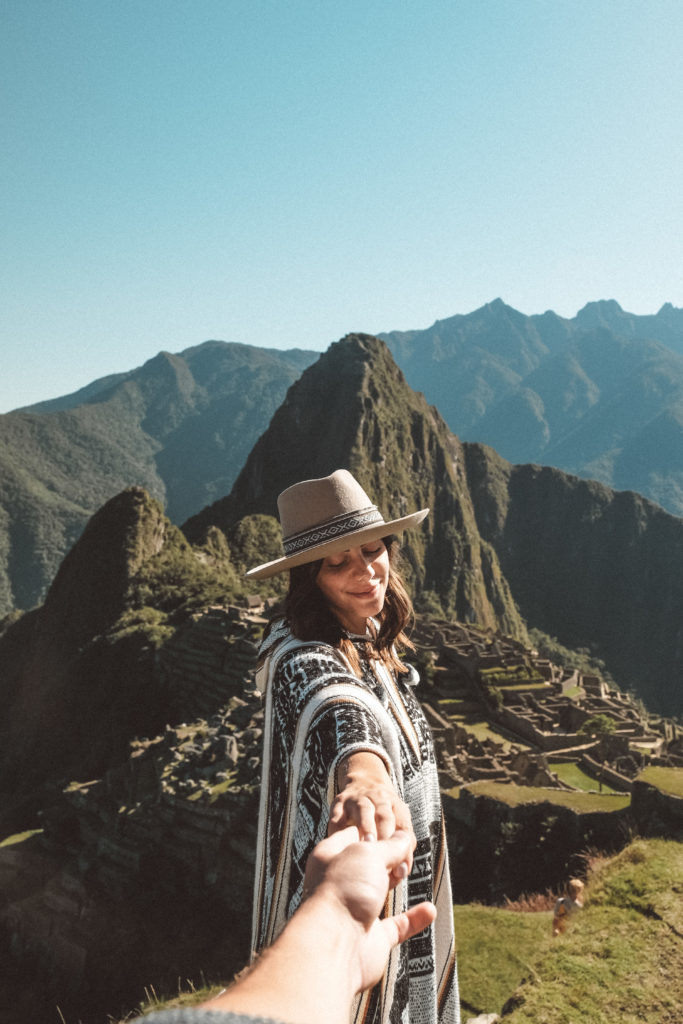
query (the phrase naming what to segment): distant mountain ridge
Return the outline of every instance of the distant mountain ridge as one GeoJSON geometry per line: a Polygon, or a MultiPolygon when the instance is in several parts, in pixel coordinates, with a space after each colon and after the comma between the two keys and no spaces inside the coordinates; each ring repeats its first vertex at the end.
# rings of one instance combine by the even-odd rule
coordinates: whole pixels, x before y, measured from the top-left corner
{"type": "Polygon", "coordinates": [[[472,313],[439,321],[423,331],[381,333],[410,384],[437,406],[452,430],[464,440],[486,443],[512,462],[549,464],[584,477],[597,479],[613,488],[635,490],[677,515],[683,515],[683,311],[667,303],[653,317],[626,313],[615,300],[588,303],[573,319],[564,319],[551,312],[527,317],[497,299],[472,313]]]}
{"type": "MultiPolygon", "coordinates": [[[[74,393],[0,416],[0,616],[16,608],[30,608],[43,599],[62,559],[96,509],[127,486],[140,485],[163,503],[170,518],[178,524],[228,493],[256,440],[263,433],[290,386],[318,356],[312,352],[282,352],[211,340],[175,355],[164,351],[136,370],[103,378],[74,393]]],[[[620,490],[635,490],[674,514],[683,516],[683,311],[667,303],[653,317],[628,314],[613,300],[589,303],[571,320],[551,312],[528,317],[497,299],[476,311],[437,322],[429,329],[382,335],[411,388],[421,391],[461,440],[489,444],[509,462],[551,465],[620,490]]]]}
{"type": "Polygon", "coordinates": [[[275,516],[277,493],[298,479],[326,474],[341,464],[351,469],[387,515],[403,515],[412,508],[428,506],[433,510],[422,528],[403,538],[413,591],[419,599],[434,593],[448,616],[475,621],[523,638],[529,625],[558,638],[566,647],[591,649],[625,689],[631,687],[651,708],[673,715],[681,712],[683,572],[683,521],[633,492],[619,492],[553,468],[511,464],[485,445],[459,441],[421,395],[412,391],[381,340],[367,335],[351,335],[332,345],[291,387],[284,402],[253,449],[230,494],[191,519],[182,528],[192,543],[202,543],[212,526],[229,533],[242,518],[255,514],[275,516]]]}
{"type": "Polygon", "coordinates": [[[163,351],[136,370],[99,380],[71,395],[0,416],[0,616],[13,608],[29,608],[41,601],[62,559],[81,532],[90,516],[108,499],[130,485],[140,485],[165,504],[169,516],[178,522],[228,491],[251,448],[292,383],[318,354],[299,350],[283,352],[211,340],[175,355],[163,351]]]}
{"type": "MultiPolygon", "coordinates": [[[[390,517],[428,504],[432,512],[420,528],[405,534],[405,568],[417,601],[483,626],[475,631],[498,646],[500,629],[519,636],[532,624],[604,658],[620,685],[630,685],[655,710],[681,710],[683,521],[633,492],[619,492],[550,467],[511,464],[486,445],[458,440],[424,396],[413,391],[382,340],[355,333],[334,344],[292,383],[227,494],[187,520],[184,535],[142,487],[127,487],[97,510],[63,562],[41,607],[0,622],[0,960],[0,999],[6,994],[8,1024],[52,1024],[56,1005],[68,1020],[112,1020],[108,1010],[131,1006],[157,977],[166,991],[177,991],[178,978],[222,977],[246,957],[263,713],[254,670],[264,621],[246,604],[262,585],[244,581],[244,568],[274,555],[278,532],[273,517],[277,492],[293,480],[347,465],[390,517]]],[[[463,840],[464,829],[500,865],[560,863],[566,879],[570,863],[563,837],[581,837],[580,850],[596,849],[596,835],[626,836],[628,817],[606,825],[599,813],[580,814],[538,803],[513,809],[485,796],[472,798],[469,810],[458,808],[451,846],[475,865],[463,840]]],[[[186,425],[198,375],[183,360],[162,354],[115,400],[134,405],[151,438],[172,437],[186,425]]],[[[436,655],[427,635],[422,650],[427,670],[436,655]]],[[[471,735],[473,761],[480,761],[479,740],[471,735]]],[[[461,649],[451,648],[459,663],[473,666],[461,649]]],[[[21,421],[35,430],[48,415],[21,421]]],[[[661,828],[654,799],[652,828],[661,828]]],[[[519,699],[534,702],[526,685],[519,699]]]]}

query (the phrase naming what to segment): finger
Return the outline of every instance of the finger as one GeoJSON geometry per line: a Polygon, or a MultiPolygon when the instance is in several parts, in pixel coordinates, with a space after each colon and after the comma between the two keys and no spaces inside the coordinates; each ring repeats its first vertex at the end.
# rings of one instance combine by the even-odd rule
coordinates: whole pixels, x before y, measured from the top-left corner
{"type": "Polygon", "coordinates": [[[390,839],[392,841],[396,838],[401,844],[400,850],[406,852],[401,856],[397,847],[390,856],[394,859],[388,864],[390,888],[394,888],[410,876],[413,866],[413,851],[416,845],[416,840],[412,831],[408,832],[398,829],[390,839]]]}
{"type": "Polygon", "coordinates": [[[360,834],[361,840],[366,841],[373,841],[377,839],[377,828],[375,816],[375,808],[370,800],[365,798],[358,801],[355,806],[355,811],[354,822],[357,826],[360,834]]]}
{"type": "Polygon", "coordinates": [[[410,871],[409,865],[407,860],[406,859],[391,869],[390,874],[390,888],[394,888],[403,881],[409,877],[410,871]]]}
{"type": "Polygon", "coordinates": [[[399,801],[394,809],[396,824],[394,830],[408,833],[411,838],[411,844],[409,853],[407,859],[408,875],[412,871],[413,861],[413,852],[417,843],[413,828],[409,809],[405,803],[399,801]]]}
{"type": "Polygon", "coordinates": [[[330,835],[319,843],[312,852],[311,856],[329,860],[337,855],[348,846],[359,841],[359,832],[356,826],[347,826],[338,829],[334,834],[330,835]]]}
{"type": "Polygon", "coordinates": [[[400,881],[408,876],[412,867],[412,851],[415,845],[415,838],[412,832],[397,830],[393,835],[381,843],[380,851],[389,874],[391,888],[395,887],[400,881]]]}
{"type": "Polygon", "coordinates": [[[423,902],[405,912],[380,922],[383,927],[392,946],[402,943],[431,925],[436,918],[436,908],[433,903],[423,902]]]}
{"type": "Polygon", "coordinates": [[[338,798],[336,798],[331,807],[328,825],[328,831],[335,831],[340,828],[344,827],[343,823],[345,815],[344,802],[338,798]]]}
{"type": "Polygon", "coordinates": [[[396,832],[397,825],[393,807],[388,801],[375,803],[375,826],[378,839],[388,839],[396,832]]]}

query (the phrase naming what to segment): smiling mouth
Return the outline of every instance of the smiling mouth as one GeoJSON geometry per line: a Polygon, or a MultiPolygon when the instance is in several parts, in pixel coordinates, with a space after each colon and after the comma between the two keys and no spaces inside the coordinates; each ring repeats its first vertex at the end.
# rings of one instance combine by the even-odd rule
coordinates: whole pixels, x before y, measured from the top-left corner
{"type": "Polygon", "coordinates": [[[375,594],[379,588],[379,582],[377,582],[368,587],[361,591],[352,592],[352,596],[362,597],[366,597],[371,596],[375,594]]]}

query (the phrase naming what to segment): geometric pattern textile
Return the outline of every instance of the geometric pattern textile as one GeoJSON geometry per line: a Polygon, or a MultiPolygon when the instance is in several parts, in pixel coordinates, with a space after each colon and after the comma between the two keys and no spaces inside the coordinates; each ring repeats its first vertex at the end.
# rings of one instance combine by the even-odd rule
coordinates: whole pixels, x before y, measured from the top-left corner
{"type": "Polygon", "coordinates": [[[409,807],[417,842],[411,876],[389,893],[385,914],[397,914],[427,898],[436,904],[438,913],[435,923],[393,951],[381,982],[357,999],[350,1019],[355,1024],[460,1024],[452,903],[447,849],[434,749],[429,727],[413,690],[419,679],[411,665],[408,673],[394,674],[383,663],[365,656],[367,638],[351,636],[360,658],[362,671],[359,679],[340,651],[325,643],[298,641],[282,619],[273,625],[261,648],[256,679],[265,704],[262,773],[255,879],[252,948],[254,954],[274,940],[301,902],[306,861],[314,845],[327,835],[330,806],[336,795],[337,765],[352,752],[371,751],[383,760],[398,793],[409,807]]]}

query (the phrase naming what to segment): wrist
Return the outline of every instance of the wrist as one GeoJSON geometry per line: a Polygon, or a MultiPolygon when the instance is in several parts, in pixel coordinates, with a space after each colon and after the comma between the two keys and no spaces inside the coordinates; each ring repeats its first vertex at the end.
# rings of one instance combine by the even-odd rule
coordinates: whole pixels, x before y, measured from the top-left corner
{"type": "Polygon", "coordinates": [[[263,952],[250,972],[210,1005],[217,1010],[257,1014],[299,1024],[320,1024],[320,1006],[326,1006],[328,1024],[347,1024],[349,1007],[361,984],[361,973],[357,961],[358,925],[339,901],[323,883],[298,909],[274,944],[263,952]]]}
{"type": "Polygon", "coordinates": [[[384,762],[374,755],[368,759],[364,758],[350,757],[340,762],[337,772],[338,787],[340,791],[351,787],[386,786],[391,787],[391,779],[384,762]]]}

